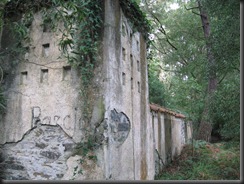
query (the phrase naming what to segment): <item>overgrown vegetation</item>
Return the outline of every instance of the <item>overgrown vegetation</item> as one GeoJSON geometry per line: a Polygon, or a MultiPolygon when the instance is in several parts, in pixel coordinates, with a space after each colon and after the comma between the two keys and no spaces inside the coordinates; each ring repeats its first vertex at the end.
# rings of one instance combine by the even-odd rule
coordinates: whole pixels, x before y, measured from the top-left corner
{"type": "Polygon", "coordinates": [[[239,142],[224,142],[211,144],[204,141],[194,141],[193,148],[192,150],[192,145],[186,145],[183,149],[181,155],[163,170],[161,174],[155,179],[160,180],[240,180],[240,147],[239,142]]]}
{"type": "MultiPolygon", "coordinates": [[[[101,59],[100,56],[100,48],[102,39],[101,35],[103,27],[103,0],[32,0],[25,0],[19,1],[15,0],[9,1],[6,0],[3,4],[5,8],[0,13],[4,12],[4,26],[8,27],[14,39],[11,46],[7,49],[0,50],[0,59],[10,55],[15,58],[13,61],[17,61],[12,65],[16,65],[20,62],[22,62],[21,57],[25,54],[26,50],[25,46],[31,42],[29,35],[32,21],[36,12],[41,12],[43,21],[42,25],[44,30],[54,32],[61,32],[61,38],[59,42],[60,49],[70,64],[78,70],[81,76],[81,82],[82,82],[80,91],[82,96],[82,107],[84,138],[77,146],[73,154],[78,154],[85,158],[96,160],[96,156],[92,152],[96,147],[96,143],[94,139],[94,130],[90,127],[90,122],[93,102],[94,100],[92,96],[94,92],[91,85],[94,74],[94,69],[101,59]]],[[[133,0],[119,1],[127,17],[131,19],[133,30],[142,32],[147,41],[148,33],[150,29],[150,25],[146,18],[144,13],[140,9],[137,3],[133,0]]],[[[4,105],[4,99],[0,90],[0,110],[4,105]]],[[[75,169],[75,173],[83,173],[75,169]]]]}
{"type": "MultiPolygon", "coordinates": [[[[39,0],[31,1],[27,0],[21,1],[14,1],[14,0],[7,3],[4,10],[4,26],[9,28],[14,39],[12,44],[7,49],[3,48],[0,53],[0,59],[4,59],[4,57],[9,56],[14,57],[18,61],[15,65],[19,62],[23,62],[21,59],[25,52],[25,45],[28,45],[31,41],[29,37],[30,27],[34,17],[34,13],[41,12],[43,23],[42,22],[43,29],[49,29],[45,31],[60,32],[61,36],[59,43],[60,51],[61,49],[63,55],[72,66],[78,70],[81,76],[81,89],[80,89],[83,101],[82,107],[82,111],[84,123],[84,139],[77,145],[76,154],[81,154],[86,159],[96,158],[91,152],[93,151],[95,143],[93,139],[90,138],[94,132],[91,128],[89,123],[91,114],[91,102],[90,98],[92,98],[90,91],[91,86],[90,86],[93,76],[94,69],[99,61],[99,47],[101,38],[103,14],[102,7],[103,9],[103,0],[53,0],[37,1],[39,0]]],[[[0,90],[0,111],[4,105],[4,99],[0,90]]]]}
{"type": "Polygon", "coordinates": [[[132,28],[134,32],[139,31],[144,36],[145,40],[149,43],[150,41],[148,38],[148,34],[150,33],[152,29],[150,21],[146,18],[146,13],[142,11],[141,10],[138,4],[138,1],[134,0],[124,0],[119,2],[122,8],[124,13],[130,20],[131,23],[132,21],[132,28]]]}
{"type": "Polygon", "coordinates": [[[211,44],[211,52],[214,57],[214,70],[216,71],[217,87],[211,98],[210,102],[207,106],[207,116],[212,124],[213,129],[212,134],[217,135],[226,140],[240,140],[240,28],[240,4],[238,1],[226,0],[225,1],[219,0],[214,1],[208,0],[201,0],[201,6],[207,13],[209,18],[210,32],[210,36],[206,39],[204,35],[199,8],[198,0],[192,0],[188,1],[182,0],[154,1],[156,0],[141,0],[141,7],[147,14],[148,19],[152,22],[151,46],[149,50],[152,50],[153,56],[149,63],[149,90],[151,87],[150,98],[151,102],[164,104],[167,108],[176,109],[183,113],[193,122],[195,134],[199,128],[199,124],[202,120],[208,94],[210,65],[208,64],[207,51],[208,49],[206,43],[211,44]],[[173,4],[177,4],[178,8],[174,9],[169,7],[173,4]],[[162,95],[160,100],[158,94],[162,95]]]}

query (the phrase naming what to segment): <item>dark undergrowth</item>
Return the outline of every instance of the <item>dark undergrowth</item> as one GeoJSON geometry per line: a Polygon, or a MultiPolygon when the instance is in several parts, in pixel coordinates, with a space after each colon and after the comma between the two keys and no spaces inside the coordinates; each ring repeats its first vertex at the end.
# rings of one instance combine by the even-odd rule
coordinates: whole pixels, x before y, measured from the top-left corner
{"type": "Polygon", "coordinates": [[[194,141],[194,145],[186,145],[183,149],[181,155],[176,158],[173,162],[164,169],[160,175],[155,178],[157,180],[240,180],[240,146],[239,142],[233,142],[209,143],[202,141],[194,141]]]}

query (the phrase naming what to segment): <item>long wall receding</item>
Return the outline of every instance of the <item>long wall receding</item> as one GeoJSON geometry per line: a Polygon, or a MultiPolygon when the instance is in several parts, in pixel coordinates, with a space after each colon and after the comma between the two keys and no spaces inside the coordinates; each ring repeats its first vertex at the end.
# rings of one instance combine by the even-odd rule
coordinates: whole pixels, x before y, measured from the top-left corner
{"type": "Polygon", "coordinates": [[[155,104],[150,104],[151,115],[150,118],[150,122],[153,126],[153,137],[155,156],[154,161],[155,159],[155,175],[158,175],[163,169],[168,164],[176,157],[179,156],[185,144],[189,143],[192,137],[192,126],[190,122],[185,122],[185,116],[172,111],[166,108],[159,106],[155,104]]]}
{"type": "MultiPolygon", "coordinates": [[[[81,95],[82,79],[79,70],[69,63],[59,48],[59,43],[62,33],[58,31],[54,32],[43,27],[43,23],[41,11],[35,12],[29,31],[30,42],[26,45],[26,53],[19,57],[19,61],[13,68],[11,58],[8,54],[3,64],[6,75],[2,84],[7,104],[6,112],[0,116],[0,179],[9,180],[151,180],[161,171],[165,164],[169,163],[175,156],[180,154],[182,147],[191,137],[191,128],[186,125],[183,115],[177,114],[154,104],[149,104],[147,63],[146,50],[147,43],[142,33],[134,30],[132,21],[127,16],[119,0],[103,0],[102,4],[103,16],[103,29],[101,40],[99,63],[94,69],[95,76],[90,82],[88,99],[81,95]],[[87,151],[87,156],[82,155],[90,139],[86,136],[87,126],[92,133],[94,140],[92,149],[87,151]],[[89,121],[85,117],[85,109],[88,109],[89,121]],[[89,108],[85,105],[88,100],[89,108]]],[[[7,49],[12,42],[8,28],[4,27],[2,32],[1,49],[7,49]]],[[[61,24],[58,30],[63,30],[61,24]]]]}

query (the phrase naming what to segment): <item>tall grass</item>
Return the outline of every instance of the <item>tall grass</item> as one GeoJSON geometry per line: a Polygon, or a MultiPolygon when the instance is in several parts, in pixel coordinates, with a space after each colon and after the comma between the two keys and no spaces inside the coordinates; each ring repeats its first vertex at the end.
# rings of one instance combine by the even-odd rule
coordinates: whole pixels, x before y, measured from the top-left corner
{"type": "Polygon", "coordinates": [[[219,143],[211,144],[206,142],[200,141],[194,141],[193,148],[192,150],[192,145],[188,145],[182,150],[182,154],[174,161],[170,165],[164,169],[160,175],[155,179],[160,180],[240,180],[240,144],[236,142],[223,143],[219,143]]]}

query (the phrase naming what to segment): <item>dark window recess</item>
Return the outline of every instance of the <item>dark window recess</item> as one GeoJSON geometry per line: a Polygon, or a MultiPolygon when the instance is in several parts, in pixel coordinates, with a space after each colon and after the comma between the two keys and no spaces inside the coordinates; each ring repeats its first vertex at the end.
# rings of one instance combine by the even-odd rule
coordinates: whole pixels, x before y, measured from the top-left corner
{"type": "Polygon", "coordinates": [[[130,40],[132,44],[132,33],[130,33],[130,40]]]}
{"type": "Polygon", "coordinates": [[[125,24],[122,24],[122,35],[125,36],[126,36],[126,28],[125,24]]]}
{"type": "Polygon", "coordinates": [[[131,89],[133,89],[133,78],[131,78],[131,89]]]}
{"type": "Polygon", "coordinates": [[[49,56],[49,53],[50,45],[48,42],[47,44],[43,44],[42,47],[42,55],[45,57],[49,56]]]}
{"type": "Polygon", "coordinates": [[[137,59],[137,71],[140,72],[140,63],[137,59]]]}
{"type": "Polygon", "coordinates": [[[123,71],[122,76],[122,84],[125,85],[125,81],[126,75],[123,71]]]}
{"type": "Polygon", "coordinates": [[[70,80],[71,78],[71,66],[64,66],[63,69],[63,80],[70,80]]]}
{"type": "Polygon", "coordinates": [[[138,86],[138,91],[140,94],[141,91],[140,82],[139,81],[137,82],[138,86]]]}
{"type": "Polygon", "coordinates": [[[140,42],[136,41],[137,49],[138,52],[139,50],[139,43],[140,42]]]}
{"type": "Polygon", "coordinates": [[[49,23],[44,23],[43,26],[43,32],[51,32],[51,23],[47,22],[49,23]]]}
{"type": "Polygon", "coordinates": [[[126,49],[124,48],[122,48],[122,59],[125,60],[126,56],[126,49]]]}
{"type": "Polygon", "coordinates": [[[27,71],[23,71],[25,72],[21,72],[20,80],[20,84],[26,84],[27,83],[28,73],[27,71]]]}
{"type": "Polygon", "coordinates": [[[47,83],[48,81],[48,69],[41,69],[41,78],[40,82],[43,83],[47,83]]]}
{"type": "Polygon", "coordinates": [[[131,64],[131,68],[133,68],[133,55],[131,53],[130,58],[131,64]]]}

